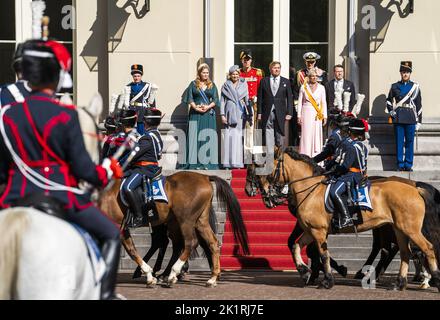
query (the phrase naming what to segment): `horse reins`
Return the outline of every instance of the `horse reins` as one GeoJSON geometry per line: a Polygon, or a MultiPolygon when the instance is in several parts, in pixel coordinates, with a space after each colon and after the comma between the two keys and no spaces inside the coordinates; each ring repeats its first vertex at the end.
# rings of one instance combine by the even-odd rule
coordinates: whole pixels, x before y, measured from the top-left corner
{"type": "MultiPolygon", "coordinates": [[[[286,180],[284,161],[284,152],[283,150],[277,160],[278,161],[276,170],[272,176],[276,184],[278,182],[280,175],[280,170],[284,180],[285,182],[286,180]]],[[[319,182],[312,185],[301,191],[297,192],[294,193],[299,194],[300,194],[308,190],[312,189],[302,201],[295,207],[295,211],[299,208],[304,201],[312,194],[323,181],[319,181],[319,182]]],[[[286,184],[289,186],[295,183],[311,179],[317,177],[314,175],[312,176],[311,176],[291,181],[286,184]]],[[[287,198],[287,195],[282,197],[287,198]]]]}

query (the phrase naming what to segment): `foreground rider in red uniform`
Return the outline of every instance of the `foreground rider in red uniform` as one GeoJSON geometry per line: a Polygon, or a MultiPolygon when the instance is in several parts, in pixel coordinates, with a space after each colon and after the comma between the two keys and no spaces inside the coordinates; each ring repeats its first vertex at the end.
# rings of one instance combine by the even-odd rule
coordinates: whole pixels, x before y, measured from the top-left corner
{"type": "Polygon", "coordinates": [[[77,187],[79,178],[99,187],[105,187],[114,173],[118,173],[113,160],[105,159],[102,165],[95,165],[85,148],[77,112],[74,105],[64,105],[55,99],[55,93],[62,87],[66,87],[66,80],[71,80],[68,74],[71,64],[70,54],[64,46],[54,41],[31,40],[24,43],[22,67],[24,79],[28,81],[32,89],[31,95],[22,103],[14,103],[2,109],[0,121],[0,165],[7,168],[7,188],[0,198],[0,208],[6,208],[20,205],[19,199],[39,196],[54,198],[64,206],[64,215],[65,219],[78,225],[88,231],[99,240],[107,269],[101,284],[101,299],[115,299],[114,289],[116,281],[120,250],[120,235],[118,227],[103,213],[91,203],[89,192],[82,193],[77,187]]]}

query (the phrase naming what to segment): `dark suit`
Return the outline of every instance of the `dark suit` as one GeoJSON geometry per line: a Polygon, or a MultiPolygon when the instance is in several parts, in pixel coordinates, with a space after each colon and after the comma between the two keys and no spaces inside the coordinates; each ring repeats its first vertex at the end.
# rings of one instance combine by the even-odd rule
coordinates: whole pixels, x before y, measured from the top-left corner
{"type": "Polygon", "coordinates": [[[279,77],[280,81],[279,88],[275,96],[273,95],[270,81],[270,77],[266,77],[261,81],[258,93],[258,98],[257,113],[262,115],[262,128],[266,128],[273,106],[275,107],[276,123],[276,131],[283,135],[285,134],[284,129],[284,124],[286,115],[293,116],[293,101],[292,92],[289,80],[283,77],[279,77]]]}
{"type": "MultiPolygon", "coordinates": [[[[335,94],[335,79],[334,79],[329,82],[325,84],[327,103],[328,109],[331,110],[335,108],[334,106],[335,94]]],[[[350,112],[353,108],[356,103],[355,89],[354,84],[350,81],[344,79],[343,88],[343,92],[350,92],[351,94],[349,106],[350,112]]],[[[342,108],[341,105],[340,108],[342,108]]],[[[343,102],[343,97],[342,100],[343,102]]]]}

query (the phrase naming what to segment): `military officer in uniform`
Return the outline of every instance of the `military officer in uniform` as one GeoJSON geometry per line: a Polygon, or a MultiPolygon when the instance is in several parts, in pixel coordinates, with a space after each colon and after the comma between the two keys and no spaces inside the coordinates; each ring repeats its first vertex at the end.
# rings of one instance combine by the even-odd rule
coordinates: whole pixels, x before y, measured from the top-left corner
{"type": "Polygon", "coordinates": [[[17,47],[13,59],[12,67],[15,73],[18,80],[17,82],[0,87],[0,107],[16,102],[22,102],[30,95],[31,89],[26,81],[22,79],[22,68],[21,64],[22,60],[22,56],[23,44],[19,43],[17,47]]]}
{"type": "Polygon", "coordinates": [[[314,52],[308,52],[303,55],[306,67],[298,71],[296,75],[296,81],[294,86],[294,90],[293,95],[294,93],[295,106],[299,96],[299,91],[302,85],[303,86],[305,81],[308,81],[308,72],[314,68],[317,73],[318,79],[318,83],[319,83],[325,86],[328,80],[327,72],[317,67],[317,62],[321,57],[320,55],[314,52]]]}
{"type": "Polygon", "coordinates": [[[326,175],[331,175],[333,182],[330,188],[330,195],[333,201],[335,208],[335,212],[332,221],[332,227],[336,230],[341,230],[354,225],[347,206],[347,193],[351,191],[350,186],[360,185],[363,180],[367,178],[367,168],[368,148],[361,142],[366,139],[369,130],[369,126],[366,120],[354,118],[350,120],[349,129],[349,136],[340,143],[335,155],[335,165],[333,169],[326,173],[326,175]]]}
{"type": "Polygon", "coordinates": [[[61,44],[54,41],[30,40],[23,44],[23,76],[32,88],[32,93],[23,101],[4,106],[1,110],[0,119],[0,166],[9,170],[6,176],[8,188],[0,197],[0,209],[21,205],[19,201],[32,200],[36,206],[45,198],[50,197],[58,200],[64,210],[63,217],[85,229],[99,240],[107,269],[101,284],[101,299],[114,299],[116,296],[114,291],[119,263],[120,245],[120,236],[118,227],[91,202],[90,192],[79,190],[77,182],[81,179],[97,187],[105,187],[113,175],[120,176],[121,172],[114,159],[106,158],[101,165],[94,165],[85,147],[77,112],[75,106],[62,104],[54,96],[60,87],[67,87],[73,83],[69,74],[72,59],[67,49],[61,44]]]}
{"type": "Polygon", "coordinates": [[[400,68],[401,80],[393,84],[388,94],[386,110],[389,114],[394,126],[396,145],[397,167],[397,171],[412,171],[414,152],[414,142],[415,132],[419,130],[422,122],[422,99],[419,84],[410,80],[412,71],[412,61],[402,61],[400,68]]]}
{"type": "Polygon", "coordinates": [[[242,68],[240,70],[240,78],[245,79],[247,83],[248,87],[249,97],[249,103],[248,114],[252,114],[252,121],[246,123],[245,136],[245,142],[244,147],[245,151],[245,158],[248,151],[253,152],[254,140],[254,129],[256,129],[257,101],[257,95],[261,80],[264,78],[264,74],[263,70],[256,68],[252,67],[253,56],[251,50],[245,49],[240,52],[240,59],[242,64],[242,68]]]}
{"type": "Polygon", "coordinates": [[[125,106],[132,110],[136,111],[138,116],[137,131],[142,135],[145,131],[143,122],[144,114],[146,108],[156,108],[156,103],[155,98],[158,87],[154,84],[142,81],[143,71],[143,66],[139,64],[131,65],[131,74],[134,80],[126,87],[125,98],[126,96],[125,106]]]}

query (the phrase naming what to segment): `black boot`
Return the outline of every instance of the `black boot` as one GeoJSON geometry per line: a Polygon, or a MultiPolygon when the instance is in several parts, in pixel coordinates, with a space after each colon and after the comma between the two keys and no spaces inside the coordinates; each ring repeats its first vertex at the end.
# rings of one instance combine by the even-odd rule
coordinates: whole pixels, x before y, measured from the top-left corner
{"type": "Polygon", "coordinates": [[[336,229],[341,230],[354,225],[352,220],[345,202],[341,197],[336,194],[334,198],[334,203],[336,211],[333,220],[333,225],[336,229]],[[338,216],[338,221],[336,221],[335,215],[337,214],[338,216]]]}
{"type": "Polygon", "coordinates": [[[127,191],[126,196],[127,200],[129,204],[130,210],[133,216],[133,218],[132,222],[129,222],[128,225],[129,227],[134,228],[141,227],[143,224],[143,210],[144,206],[143,202],[142,197],[139,197],[137,192],[136,190],[132,190],[128,192],[127,191]]]}
{"type": "Polygon", "coordinates": [[[116,283],[117,277],[117,273],[119,264],[120,252],[120,239],[114,239],[112,240],[108,240],[103,244],[102,251],[102,255],[104,260],[106,264],[106,271],[102,279],[101,284],[101,300],[111,300],[118,299],[114,291],[116,283]]]}

